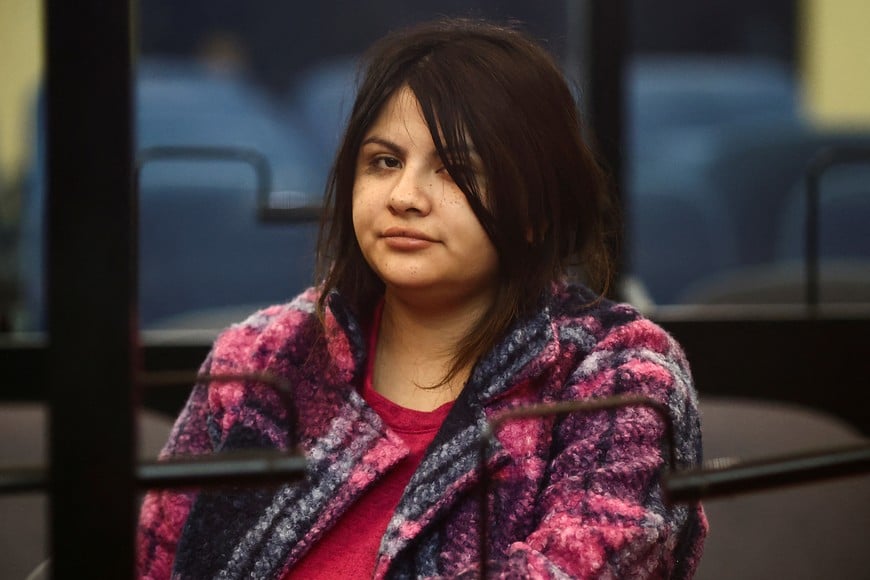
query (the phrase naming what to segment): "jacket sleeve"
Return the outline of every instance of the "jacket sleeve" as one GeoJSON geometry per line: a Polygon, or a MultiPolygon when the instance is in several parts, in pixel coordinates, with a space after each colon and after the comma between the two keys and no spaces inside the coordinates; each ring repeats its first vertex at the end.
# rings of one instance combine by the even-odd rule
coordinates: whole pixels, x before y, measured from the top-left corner
{"type": "MultiPolygon", "coordinates": [[[[266,428],[260,423],[263,408],[276,408],[275,419],[281,419],[284,410],[281,397],[272,388],[248,385],[246,381],[219,381],[195,385],[187,402],[176,421],[168,441],[160,455],[161,460],[196,456],[250,447],[252,443],[245,437],[266,428]],[[230,443],[228,439],[234,431],[239,439],[230,443]]],[[[309,290],[289,305],[276,305],[254,313],[248,319],[225,330],[216,339],[212,349],[199,371],[200,375],[231,375],[243,372],[265,372],[275,351],[302,322],[315,320],[308,312],[315,293],[309,290]]],[[[158,580],[171,577],[179,542],[197,496],[197,489],[154,490],[146,494],[141,508],[137,532],[137,569],[139,578],[158,580]]],[[[280,428],[270,429],[270,437],[279,438],[286,435],[280,428]]],[[[258,440],[255,447],[263,442],[258,440]]]]}
{"type": "MultiPolygon", "coordinates": [[[[171,573],[177,544],[197,491],[188,489],[179,490],[169,489],[147,492],[141,507],[137,531],[137,577],[152,580],[168,579],[171,573]]],[[[197,383],[176,421],[169,438],[160,455],[161,461],[178,457],[200,455],[212,452],[214,447],[209,432],[210,417],[207,385],[197,383]]],[[[210,355],[200,370],[201,374],[209,373],[211,356],[210,355]]]]}
{"type": "MultiPolygon", "coordinates": [[[[670,506],[664,499],[659,477],[664,466],[663,444],[664,425],[659,416],[647,408],[631,407],[610,411],[575,413],[556,423],[547,473],[547,484],[538,497],[539,517],[534,530],[523,540],[509,545],[502,561],[493,563],[493,578],[680,578],[692,576],[701,552],[707,524],[701,506],[670,506]]],[[[677,462],[682,466],[698,464],[701,452],[700,427],[696,397],[684,356],[678,345],[666,333],[649,321],[638,320],[609,335],[573,370],[566,385],[565,398],[582,400],[619,395],[644,395],[666,405],[673,423],[677,462]]]]}

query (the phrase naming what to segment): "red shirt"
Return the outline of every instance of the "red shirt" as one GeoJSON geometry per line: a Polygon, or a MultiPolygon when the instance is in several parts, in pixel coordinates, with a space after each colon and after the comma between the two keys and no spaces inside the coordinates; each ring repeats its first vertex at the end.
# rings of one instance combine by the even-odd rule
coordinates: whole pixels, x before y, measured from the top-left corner
{"type": "Polygon", "coordinates": [[[372,385],[372,375],[380,314],[380,307],[374,316],[375,323],[369,338],[370,353],[363,384],[363,398],[379,415],[390,429],[403,439],[411,452],[381,480],[365,493],[286,575],[285,579],[312,580],[370,578],[373,572],[381,539],[405,488],[452,406],[452,401],[430,412],[416,411],[399,406],[375,391],[372,385]]]}

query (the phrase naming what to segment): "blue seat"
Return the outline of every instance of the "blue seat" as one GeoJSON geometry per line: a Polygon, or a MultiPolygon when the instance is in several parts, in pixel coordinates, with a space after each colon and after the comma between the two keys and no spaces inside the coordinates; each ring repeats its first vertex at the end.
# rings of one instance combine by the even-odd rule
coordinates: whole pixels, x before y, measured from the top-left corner
{"type": "MultiPolygon", "coordinates": [[[[819,184],[818,242],[820,259],[861,259],[870,260],[870,184],[870,164],[833,167],[823,176],[819,184]]],[[[801,181],[791,190],[779,221],[776,249],[778,259],[802,259],[804,255],[807,202],[805,181],[801,181]]]]}
{"type": "MultiPolygon", "coordinates": [[[[148,173],[152,171],[159,176],[163,163],[155,163],[152,169],[144,171],[140,202],[140,253],[139,272],[141,324],[143,328],[167,326],[167,319],[195,311],[220,309],[241,304],[253,307],[286,300],[313,281],[313,262],[316,228],[313,224],[301,225],[265,224],[258,222],[256,216],[255,181],[249,168],[241,165],[230,167],[213,163],[187,163],[199,166],[183,172],[190,175],[220,172],[221,185],[216,187],[202,183],[149,184],[148,173]],[[236,172],[234,179],[228,179],[232,170],[236,172]]],[[[222,326],[216,322],[208,327],[222,326]]]]}
{"type": "Polygon", "coordinates": [[[776,259],[776,218],[784,211],[790,194],[795,184],[801,181],[810,162],[819,151],[831,146],[870,146],[870,133],[859,133],[816,130],[808,126],[774,124],[765,126],[747,127],[726,134],[716,158],[708,170],[708,179],[721,203],[730,213],[738,228],[738,256],[741,264],[748,266],[771,262],[776,259]]]}
{"type": "MultiPolygon", "coordinates": [[[[258,305],[286,299],[312,281],[314,224],[296,226],[259,223],[256,218],[256,182],[252,169],[240,163],[180,159],[150,162],[142,168],[139,195],[140,241],[139,245],[140,321],[143,328],[166,325],[161,321],[188,312],[243,304],[258,305]]],[[[318,203],[324,178],[315,171],[306,136],[299,128],[286,125],[264,93],[241,77],[213,72],[192,62],[143,62],[138,69],[136,97],[137,151],[154,146],[230,146],[256,150],[266,158],[272,170],[272,189],[294,192],[290,195],[307,203],[318,203]]],[[[21,246],[29,261],[24,279],[31,329],[44,329],[41,265],[43,229],[42,215],[44,204],[42,133],[39,129],[33,185],[26,193],[25,232],[21,246]]]]}
{"type": "MultiPolygon", "coordinates": [[[[706,501],[704,506],[711,527],[696,576],[697,580],[774,579],[866,578],[866,563],[862,556],[867,547],[864,532],[870,513],[870,476],[866,475],[813,482],[805,485],[784,487],[761,493],[738,494],[706,501]]],[[[866,443],[866,438],[855,426],[819,410],[783,401],[713,397],[702,393],[700,403],[703,420],[704,459],[739,460],[746,463],[790,455],[825,451],[866,443]]]]}
{"type": "MultiPolygon", "coordinates": [[[[822,304],[841,304],[870,303],[870,236],[866,227],[870,220],[870,166],[840,166],[829,171],[820,182],[819,227],[819,299],[822,304]]],[[[805,183],[802,179],[791,188],[780,214],[772,217],[768,226],[771,238],[775,239],[773,260],[720,273],[690,287],[681,298],[687,302],[710,304],[804,304],[806,300],[807,273],[804,260],[805,256],[806,195],[805,183]]]]}
{"type": "Polygon", "coordinates": [[[725,212],[715,207],[715,201],[673,192],[647,192],[629,199],[626,214],[627,247],[630,260],[627,270],[630,275],[641,282],[654,302],[658,304],[670,304],[676,302],[683,289],[696,281],[734,264],[735,256],[733,229],[725,212]]]}
{"type": "Polygon", "coordinates": [[[768,59],[723,57],[643,56],[630,62],[626,73],[628,144],[626,183],[628,214],[627,232],[632,273],[644,282],[651,297],[656,303],[674,303],[683,300],[685,290],[697,282],[738,265],[738,229],[744,216],[730,212],[728,204],[718,195],[710,173],[734,133],[756,130],[758,122],[791,127],[798,124],[798,106],[794,79],[785,65],[768,59]]]}
{"type": "MultiPolygon", "coordinates": [[[[712,304],[801,304],[805,303],[807,281],[804,260],[804,240],[806,208],[805,173],[811,159],[825,146],[870,144],[870,136],[856,133],[823,132],[801,127],[778,128],[775,132],[760,128],[754,133],[736,135],[713,170],[718,195],[737,225],[738,267],[723,271],[691,286],[679,297],[683,302],[712,304]]],[[[870,218],[870,167],[835,168],[821,180],[819,256],[819,297],[822,304],[870,302],[870,237],[865,226],[870,218]]]]}
{"type": "MultiPolygon", "coordinates": [[[[824,174],[819,184],[818,231],[819,283],[821,302],[855,302],[870,303],[870,221],[870,165],[845,165],[832,168],[824,174]]],[[[805,182],[801,181],[791,191],[779,220],[775,250],[777,261],[799,263],[802,281],[805,275],[803,261],[805,257],[807,200],[805,182]]]]}
{"type": "Polygon", "coordinates": [[[627,68],[626,79],[628,143],[630,158],[628,181],[630,191],[658,190],[664,187],[695,191],[705,189],[704,169],[716,153],[721,130],[726,127],[753,124],[759,121],[769,122],[795,123],[798,117],[798,94],[793,77],[785,64],[770,59],[758,58],[713,56],[645,56],[635,58],[627,68]]]}
{"type": "Polygon", "coordinates": [[[30,114],[32,127],[32,149],[30,153],[30,164],[23,177],[19,229],[19,237],[17,245],[18,263],[18,291],[21,296],[21,311],[16,317],[16,330],[32,331],[45,329],[46,321],[45,305],[44,246],[44,236],[46,173],[46,149],[44,124],[45,116],[45,97],[43,91],[38,91],[30,114]]]}
{"type": "Polygon", "coordinates": [[[325,175],[328,171],[338,146],[355,98],[358,61],[355,56],[346,56],[318,62],[301,74],[292,92],[288,97],[288,113],[291,119],[297,120],[305,129],[317,151],[317,167],[325,175]]]}
{"type": "Polygon", "coordinates": [[[643,134],[674,127],[723,125],[741,119],[755,120],[772,115],[793,116],[797,115],[797,98],[794,80],[786,64],[766,58],[714,56],[638,56],[629,63],[627,83],[629,112],[634,130],[643,134]]]}
{"type": "MultiPolygon", "coordinates": [[[[298,226],[258,223],[257,218],[256,180],[251,168],[236,162],[156,161],[143,168],[140,183],[140,307],[142,326],[166,326],[166,319],[195,311],[218,310],[242,304],[258,305],[285,300],[313,281],[314,224],[298,226]]],[[[252,85],[204,71],[156,67],[140,78],[138,118],[140,148],[161,145],[232,146],[256,150],[266,157],[272,170],[272,189],[295,192],[300,199],[318,199],[323,177],[315,172],[307,137],[300,128],[284,123],[265,96],[252,85]]]]}
{"type": "Polygon", "coordinates": [[[211,145],[247,147],[266,155],[272,169],[274,188],[302,191],[315,196],[320,194],[322,177],[310,168],[314,160],[305,129],[286,122],[267,95],[243,76],[215,71],[198,64],[185,61],[151,61],[140,63],[137,73],[137,149],[163,145],[211,145]]]}

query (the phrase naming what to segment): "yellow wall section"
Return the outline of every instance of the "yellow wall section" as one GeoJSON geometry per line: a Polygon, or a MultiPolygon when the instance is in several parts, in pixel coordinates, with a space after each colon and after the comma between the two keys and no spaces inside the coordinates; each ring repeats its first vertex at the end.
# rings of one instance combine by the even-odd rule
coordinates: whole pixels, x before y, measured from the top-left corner
{"type": "Polygon", "coordinates": [[[0,69],[2,76],[0,83],[0,173],[8,179],[17,177],[30,150],[29,136],[32,111],[32,103],[41,72],[42,62],[42,2],[38,0],[0,0],[0,69]]]}
{"type": "Polygon", "coordinates": [[[803,76],[806,108],[810,118],[820,123],[859,128],[870,128],[870,31],[870,2],[866,0],[802,0],[802,21],[799,31],[802,42],[803,76]]]}

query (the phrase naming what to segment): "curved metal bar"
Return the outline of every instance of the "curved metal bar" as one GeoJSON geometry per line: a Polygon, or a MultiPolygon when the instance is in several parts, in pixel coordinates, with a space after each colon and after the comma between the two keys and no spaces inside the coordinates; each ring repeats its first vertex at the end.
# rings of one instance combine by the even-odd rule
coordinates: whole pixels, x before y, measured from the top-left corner
{"type": "Polygon", "coordinates": [[[806,171],[806,192],[807,210],[805,216],[805,246],[804,250],[806,277],[805,295],[808,311],[811,317],[816,317],[819,304],[819,223],[820,181],[823,174],[833,167],[841,165],[870,163],[870,147],[831,147],[821,150],[810,162],[806,171]]]}
{"type": "Polygon", "coordinates": [[[257,220],[266,223],[303,223],[320,221],[323,206],[317,205],[303,205],[299,206],[283,203],[276,205],[274,201],[278,194],[288,192],[273,192],[272,174],[270,164],[266,156],[255,149],[235,146],[192,146],[155,146],[142,149],[137,156],[134,177],[134,181],[138,195],[141,172],[148,163],[167,160],[184,161],[228,161],[245,163],[252,167],[256,176],[256,204],[257,220]]]}
{"type": "MultiPolygon", "coordinates": [[[[136,485],[145,489],[198,486],[213,486],[230,483],[251,485],[297,479],[304,474],[306,460],[301,455],[270,451],[259,453],[233,454],[222,454],[205,457],[180,458],[170,461],[140,463],[136,468],[136,485]]],[[[291,384],[288,380],[270,373],[238,373],[198,374],[180,371],[139,374],[138,384],[147,388],[208,383],[214,382],[250,381],[268,384],[278,389],[288,406],[288,413],[292,411],[292,402],[289,397],[291,384]]],[[[25,466],[0,470],[0,494],[37,492],[45,490],[49,483],[47,472],[43,467],[25,466]]]]}
{"type": "Polygon", "coordinates": [[[276,204],[275,196],[283,192],[272,192],[269,200],[264,204],[259,205],[258,210],[258,219],[265,223],[303,223],[320,222],[323,212],[323,207],[320,205],[293,205],[289,203],[276,204]]]}
{"type": "Polygon", "coordinates": [[[48,484],[47,470],[41,467],[26,466],[24,467],[7,467],[0,469],[0,495],[10,494],[40,492],[46,491],[48,484]]]}
{"type": "MultiPolygon", "coordinates": [[[[247,484],[285,482],[289,479],[300,479],[305,473],[306,459],[301,455],[275,451],[256,453],[238,453],[222,454],[201,458],[178,458],[177,460],[139,464],[136,482],[148,489],[171,487],[206,485],[219,485],[232,483],[247,484]]],[[[139,384],[147,388],[210,383],[214,382],[223,383],[238,381],[263,383],[274,387],[283,399],[292,425],[295,411],[291,397],[291,383],[283,377],[265,372],[217,373],[213,374],[205,373],[198,374],[181,371],[169,371],[156,373],[144,373],[139,376],[139,384]]]]}
{"type": "Polygon", "coordinates": [[[233,146],[154,146],[141,149],[137,154],[134,172],[134,184],[138,196],[142,169],[148,164],[157,161],[222,161],[241,162],[252,167],[256,177],[256,194],[258,215],[268,209],[270,194],[272,187],[272,176],[270,164],[266,156],[255,149],[233,146]]]}
{"type": "Polygon", "coordinates": [[[728,495],[741,494],[789,485],[795,485],[843,477],[870,473],[870,442],[831,450],[786,456],[773,459],[762,459],[744,462],[738,460],[722,468],[675,471],[664,474],[663,486],[669,500],[674,503],[691,502],[728,495]]]}
{"type": "Polygon", "coordinates": [[[233,484],[244,485],[253,485],[294,481],[304,478],[307,462],[303,456],[275,451],[243,454],[231,453],[215,455],[206,459],[186,458],[162,462],[148,462],[140,464],[137,468],[137,482],[142,489],[155,489],[208,486],[216,487],[233,484]]]}
{"type": "MultiPolygon", "coordinates": [[[[282,483],[301,479],[304,475],[307,462],[303,456],[274,451],[255,453],[231,453],[211,455],[206,458],[188,457],[165,461],[139,463],[135,469],[136,486],[142,490],[193,487],[219,487],[225,485],[256,485],[282,483]]],[[[49,484],[47,469],[29,466],[0,469],[0,494],[36,493],[45,491],[49,484]]]]}

